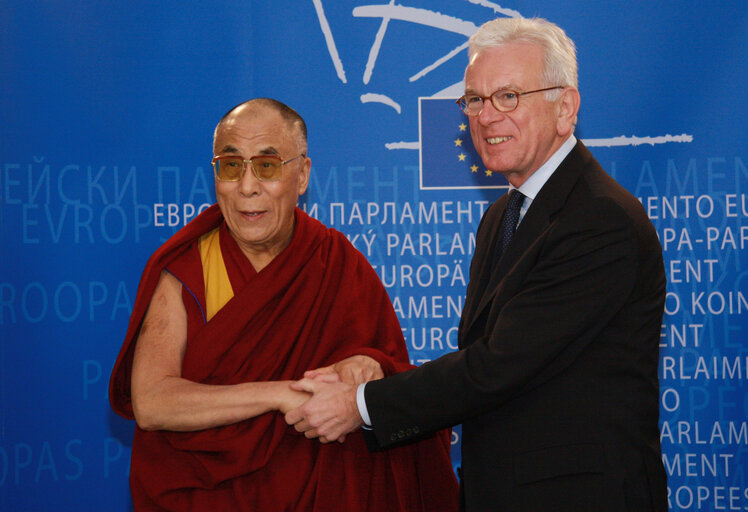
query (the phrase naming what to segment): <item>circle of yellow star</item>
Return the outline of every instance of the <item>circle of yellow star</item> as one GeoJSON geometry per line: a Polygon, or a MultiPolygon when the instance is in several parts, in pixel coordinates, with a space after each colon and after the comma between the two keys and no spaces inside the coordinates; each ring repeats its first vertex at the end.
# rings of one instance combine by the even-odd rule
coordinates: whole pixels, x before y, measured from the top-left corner
{"type": "Polygon", "coordinates": [[[467,156],[463,153],[461,153],[458,157],[460,161],[465,161],[466,157],[467,156]]]}
{"type": "Polygon", "coordinates": [[[488,170],[486,170],[485,173],[485,175],[489,177],[492,176],[493,172],[494,171],[488,170]]]}
{"type": "Polygon", "coordinates": [[[478,166],[474,164],[470,167],[470,168],[473,173],[477,173],[478,169],[478,166]]]}
{"type": "Polygon", "coordinates": [[[461,131],[465,131],[467,126],[463,123],[462,123],[458,126],[460,130],[461,131]]]}
{"type": "Polygon", "coordinates": [[[456,139],[455,140],[454,142],[456,146],[462,146],[462,139],[458,139],[460,138],[456,139]]]}

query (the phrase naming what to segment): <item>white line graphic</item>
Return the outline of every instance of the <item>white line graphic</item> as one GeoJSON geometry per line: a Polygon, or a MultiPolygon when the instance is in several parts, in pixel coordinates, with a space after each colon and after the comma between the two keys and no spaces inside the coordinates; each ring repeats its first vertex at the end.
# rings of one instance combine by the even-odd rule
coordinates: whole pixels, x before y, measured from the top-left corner
{"type": "Polygon", "coordinates": [[[665,134],[667,135],[654,137],[647,136],[643,137],[633,136],[620,136],[612,138],[594,139],[583,139],[584,144],[589,147],[604,147],[627,146],[636,146],[644,144],[654,145],[672,142],[689,143],[693,141],[693,136],[687,134],[675,135],[665,134]]]}
{"type": "Polygon", "coordinates": [[[500,6],[486,0],[467,0],[471,3],[485,7],[491,8],[497,13],[503,14],[509,17],[523,17],[519,12],[507,8],[503,8],[500,6]]]}
{"type": "Polygon", "coordinates": [[[386,143],[385,147],[390,150],[397,149],[403,149],[420,150],[420,142],[400,142],[396,142],[386,143]]]}
{"type": "Polygon", "coordinates": [[[409,78],[410,83],[417,80],[442,64],[446,62],[466,48],[467,48],[469,43],[466,41],[465,43],[459,46],[450,52],[433,63],[409,78]]]}
{"type": "Polygon", "coordinates": [[[367,93],[360,96],[361,103],[368,103],[372,102],[381,103],[391,107],[399,114],[401,113],[401,106],[396,102],[387,96],[386,95],[371,93],[367,93]]]}
{"type": "Polygon", "coordinates": [[[397,5],[370,5],[368,6],[361,6],[354,8],[353,13],[354,17],[369,17],[394,19],[432,27],[447,31],[464,35],[469,37],[479,29],[474,23],[436,12],[424,9],[397,5]]]}
{"type": "MultiPolygon", "coordinates": [[[[663,144],[672,142],[689,143],[693,141],[693,135],[684,134],[674,136],[668,135],[654,137],[620,136],[611,138],[595,139],[582,139],[582,142],[588,147],[606,147],[629,146],[636,146],[644,144],[649,144],[653,146],[656,144],[663,144]]],[[[384,144],[388,150],[399,149],[420,150],[420,142],[392,142],[384,144]]]]}
{"type": "MultiPolygon", "coordinates": [[[[363,81],[366,85],[369,83],[380,50],[381,44],[387,29],[390,18],[388,17],[384,17],[381,23],[370,51],[364,74],[363,81]]],[[[390,6],[393,5],[395,0],[390,0],[390,6]]]]}
{"type": "Polygon", "coordinates": [[[339,56],[331,30],[323,9],[322,0],[313,0],[314,7],[320,24],[321,29],[324,35],[328,50],[334,65],[338,78],[344,83],[348,83],[345,74],[342,62],[339,56]]]}

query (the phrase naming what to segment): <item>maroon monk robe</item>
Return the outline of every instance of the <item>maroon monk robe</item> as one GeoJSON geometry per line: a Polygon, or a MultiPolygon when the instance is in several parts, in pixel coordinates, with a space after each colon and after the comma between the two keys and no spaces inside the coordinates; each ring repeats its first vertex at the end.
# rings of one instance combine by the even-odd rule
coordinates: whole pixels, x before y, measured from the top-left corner
{"type": "MultiPolygon", "coordinates": [[[[208,384],[231,384],[253,381],[290,380],[301,378],[305,370],[329,365],[352,355],[361,354],[376,358],[387,375],[410,367],[401,330],[387,294],[367,260],[338,232],[327,228],[297,209],[294,234],[289,246],[259,273],[255,272],[228,231],[217,206],[202,213],[155,252],[144,271],[124,345],[113,370],[110,385],[110,400],[115,411],[127,418],[133,418],[129,392],[133,352],[139,329],[162,269],[167,269],[183,282],[183,297],[188,314],[188,342],[182,370],[185,379],[208,384]],[[217,226],[221,226],[220,244],[235,297],[205,324],[205,293],[197,238],[217,226]]],[[[132,453],[131,485],[135,510],[370,511],[456,511],[457,489],[449,457],[447,433],[420,442],[373,454],[367,451],[361,431],[350,434],[344,443],[323,444],[307,439],[287,425],[281,413],[273,412],[227,426],[195,432],[144,431],[136,427],[132,453]]]]}

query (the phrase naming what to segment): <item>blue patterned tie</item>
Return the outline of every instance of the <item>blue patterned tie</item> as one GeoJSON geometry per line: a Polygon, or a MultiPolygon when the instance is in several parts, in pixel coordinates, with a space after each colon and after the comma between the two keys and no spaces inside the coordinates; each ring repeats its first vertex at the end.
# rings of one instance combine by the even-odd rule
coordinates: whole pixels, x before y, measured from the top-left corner
{"type": "Polygon", "coordinates": [[[501,227],[501,252],[499,256],[504,253],[511,240],[518,223],[521,208],[525,197],[522,193],[515,189],[510,192],[505,212],[501,227]]]}

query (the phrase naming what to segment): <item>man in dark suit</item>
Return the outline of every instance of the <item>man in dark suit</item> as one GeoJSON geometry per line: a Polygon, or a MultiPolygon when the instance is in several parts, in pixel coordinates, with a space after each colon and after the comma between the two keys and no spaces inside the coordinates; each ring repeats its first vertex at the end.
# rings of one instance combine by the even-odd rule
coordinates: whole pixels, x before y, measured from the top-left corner
{"type": "Polygon", "coordinates": [[[462,487],[465,511],[666,512],[666,480],[659,443],[658,343],[665,296],[665,278],[660,243],[640,203],[610,177],[573,133],[580,102],[574,45],[561,29],[545,20],[499,19],[485,24],[472,38],[461,108],[469,117],[472,139],[487,168],[503,172],[512,187],[486,211],[479,228],[459,334],[459,350],[413,370],[354,388],[341,383],[322,382],[314,372],[296,386],[315,395],[308,403],[286,415],[287,421],[309,437],[319,436],[323,442],[341,439],[345,433],[365,423],[381,449],[417,438],[447,426],[462,423],[462,487]]]}

